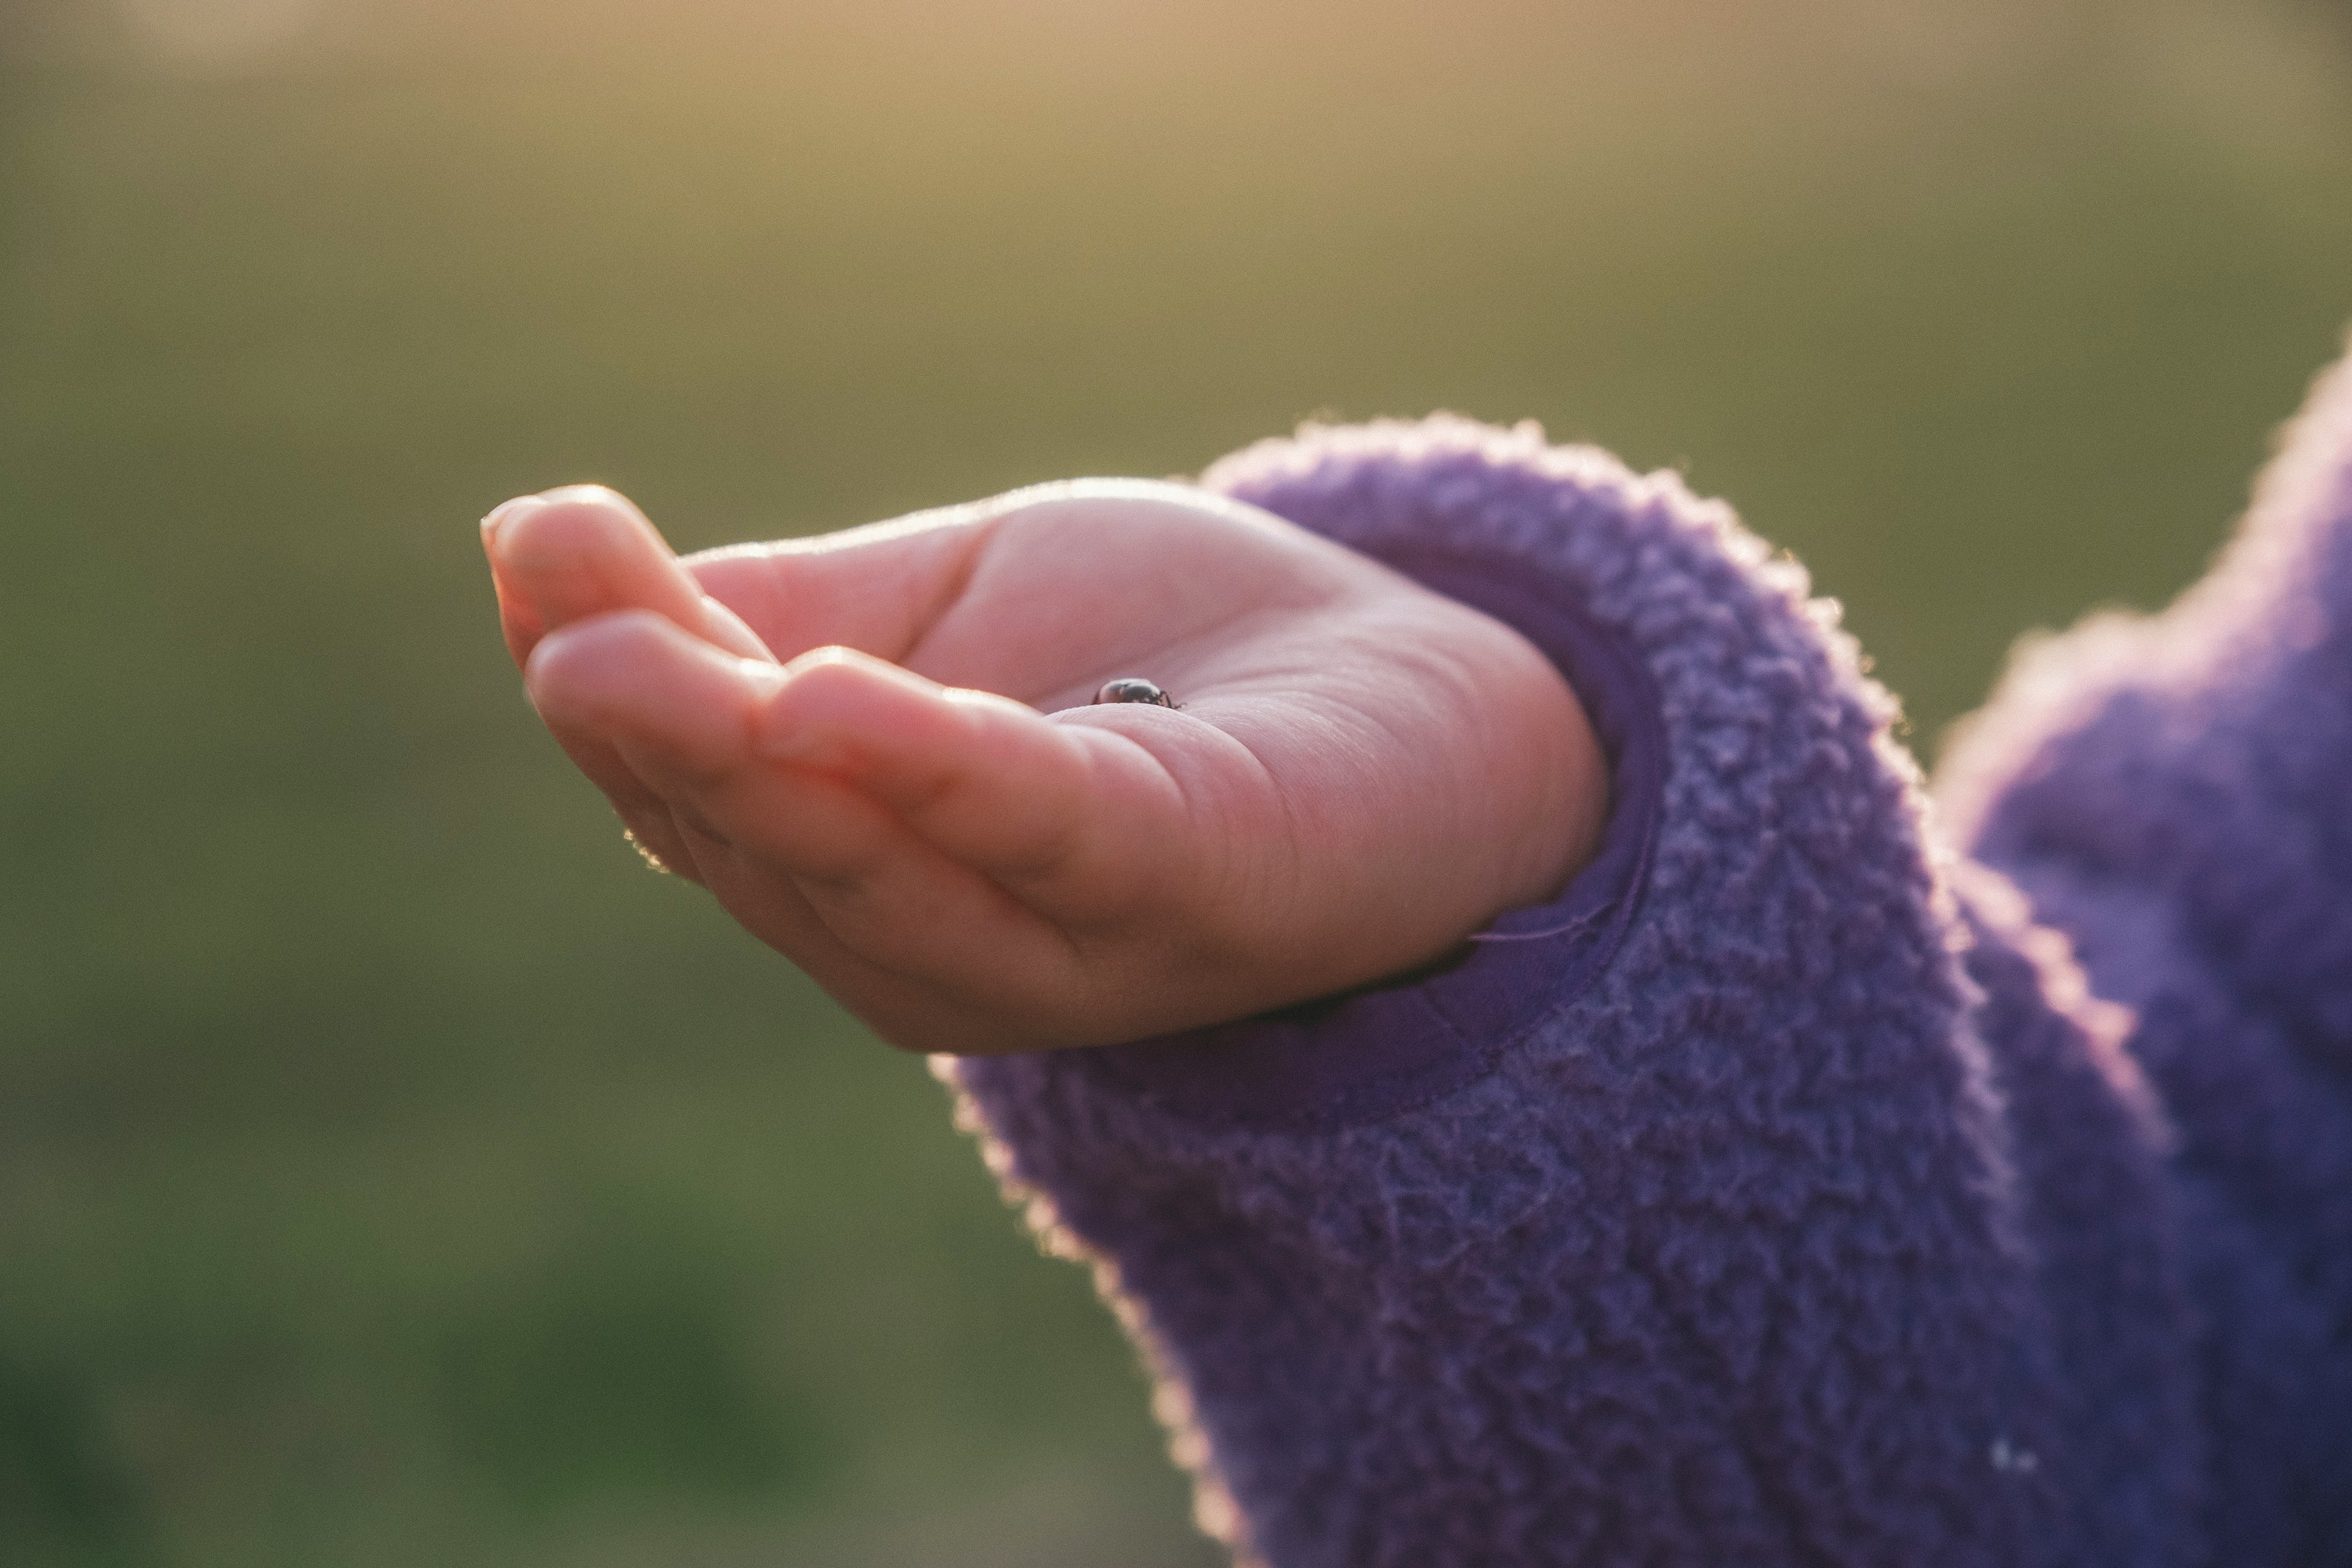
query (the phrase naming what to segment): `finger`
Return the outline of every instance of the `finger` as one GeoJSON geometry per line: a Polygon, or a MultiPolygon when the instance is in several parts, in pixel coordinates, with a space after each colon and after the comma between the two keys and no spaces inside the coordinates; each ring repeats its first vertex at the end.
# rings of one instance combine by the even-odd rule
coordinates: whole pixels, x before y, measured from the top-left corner
{"type": "Polygon", "coordinates": [[[526,658],[539,638],[556,628],[614,610],[648,609],[732,654],[767,659],[767,649],[734,613],[704,593],[643,514],[623,497],[600,486],[574,486],[507,502],[484,521],[484,540],[499,590],[510,646],[526,658]]]}
{"type": "MultiPolygon", "coordinates": [[[[711,886],[736,918],[764,937],[779,881],[832,942],[866,965],[956,998],[963,1007],[987,1015],[1034,1014],[1079,994],[1084,978],[1076,949],[1053,926],[971,868],[954,862],[843,782],[768,763],[697,790],[698,810],[728,841],[736,858],[729,870],[714,869],[711,886]]],[[[799,959],[811,946],[804,938],[774,943],[799,959]]]]}
{"type": "MultiPolygon", "coordinates": [[[[682,641],[694,641],[648,612],[633,612],[562,629],[539,642],[525,668],[526,691],[566,755],[605,795],[625,824],[629,838],[658,867],[698,882],[708,879],[670,800],[613,741],[614,731],[601,709],[613,674],[632,675],[625,629],[605,624],[637,616],[682,641]]],[[[638,700],[664,701],[658,694],[643,692],[638,700]]]]}
{"type": "Polygon", "coordinates": [[[492,581],[503,638],[513,660],[520,668],[546,629],[503,570],[499,568],[493,541],[502,521],[514,514],[519,508],[535,504],[535,498],[519,498],[502,504],[481,521],[483,548],[491,566],[492,581]]]}
{"type": "MultiPolygon", "coordinates": [[[[647,755],[670,779],[705,777],[745,760],[748,720],[755,692],[751,671],[776,667],[728,655],[650,610],[627,608],[551,630],[533,649],[525,668],[525,689],[547,723],[567,743],[583,741],[605,743],[647,755]]],[[[654,776],[633,770],[652,796],[672,798],[654,776]]]]}
{"type": "Polygon", "coordinates": [[[746,842],[780,874],[846,880],[863,873],[892,834],[902,834],[887,809],[840,782],[752,755],[748,741],[751,715],[783,679],[777,666],[727,656],[646,610],[604,616],[551,633],[533,650],[526,685],[550,728],[568,745],[607,746],[623,761],[638,792],[629,804],[665,805],[683,827],[730,845],[746,842]]]}
{"type": "MultiPolygon", "coordinates": [[[[601,789],[626,826],[627,837],[656,868],[693,878],[695,867],[663,803],[632,773],[625,762],[610,744],[577,735],[556,734],[555,738],[572,762],[601,789]]],[[[521,667],[547,630],[508,574],[499,568],[493,541],[502,522],[540,503],[537,497],[522,497],[502,504],[481,521],[485,552],[491,559],[493,583],[504,642],[516,664],[521,667]]]]}
{"type": "Polygon", "coordinates": [[[1150,835],[1181,807],[1172,784],[1159,773],[1160,798],[1153,798],[1149,757],[1137,753],[1143,775],[1139,791],[1115,758],[1097,763],[1103,743],[1133,751],[1117,738],[1066,730],[1024,705],[992,694],[948,688],[866,655],[836,647],[798,658],[753,720],[752,746],[758,753],[836,774],[892,810],[915,834],[950,858],[991,874],[1031,878],[1050,875],[1086,842],[1087,827],[1098,813],[1097,789],[1107,780],[1129,797],[1127,824],[1139,834],[1150,835]]]}
{"type": "Polygon", "coordinates": [[[618,750],[608,743],[558,732],[555,737],[571,760],[604,795],[622,821],[627,837],[655,867],[698,882],[705,880],[688,839],[668,804],[638,776],[618,750]]]}
{"type": "Polygon", "coordinates": [[[531,695],[559,735],[609,742],[681,818],[704,878],[748,926],[771,936],[787,914],[757,873],[784,878],[843,946],[870,963],[948,986],[994,1007],[1066,991],[1076,977],[1075,955],[1052,929],[976,871],[949,858],[849,781],[751,754],[747,733],[753,709],[790,679],[782,670],[725,655],[646,611],[601,616],[550,634],[531,655],[528,674],[531,695]],[[728,851],[736,864],[714,863],[698,833],[728,851]]]}
{"type": "MultiPolygon", "coordinates": [[[[630,837],[664,866],[686,864],[682,846],[665,842],[671,837],[649,818],[667,815],[611,747],[599,742],[556,736],[570,759],[602,789],[627,824],[630,837]]],[[[505,524],[543,503],[539,496],[523,496],[507,500],[483,518],[480,526],[484,552],[489,563],[503,640],[518,668],[522,666],[547,629],[509,572],[501,568],[497,541],[505,524]]]]}
{"type": "Polygon", "coordinates": [[[761,876],[741,861],[731,876],[723,875],[711,885],[720,903],[753,933],[784,953],[889,1045],[911,1051],[986,1054],[1077,1043],[1076,1037],[1056,1031],[1033,1009],[1011,1016],[983,1015],[959,990],[883,965],[846,945],[794,884],[761,876]]]}
{"type": "MultiPolygon", "coordinates": [[[[483,536],[498,594],[502,628],[510,654],[522,664],[550,630],[622,606],[648,608],[746,656],[765,657],[757,640],[724,608],[699,593],[641,512],[625,500],[599,487],[575,487],[510,500],[484,519],[483,536]]],[[[572,759],[610,798],[636,842],[663,866],[692,879],[701,879],[698,863],[666,803],[635,773],[626,759],[606,741],[559,730],[557,738],[572,759]]]]}

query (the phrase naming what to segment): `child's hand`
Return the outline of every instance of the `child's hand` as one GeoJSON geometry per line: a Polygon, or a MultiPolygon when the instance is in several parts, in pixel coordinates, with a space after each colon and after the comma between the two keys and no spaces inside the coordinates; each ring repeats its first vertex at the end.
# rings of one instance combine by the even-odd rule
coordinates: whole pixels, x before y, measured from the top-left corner
{"type": "Polygon", "coordinates": [[[1579,703],[1549,662],[1509,628],[1260,510],[1176,484],[1083,480],[832,535],[677,558],[629,502],[601,488],[563,489],[502,505],[483,525],[508,638],[538,711],[648,851],[711,891],[747,929],[801,965],[887,1041],[908,1048],[977,1053],[1121,1041],[1252,1014],[1396,973],[1442,954],[1502,910],[1545,899],[1591,856],[1606,810],[1606,767],[1579,703]],[[1090,703],[1104,681],[1129,675],[1158,682],[1181,706],[1090,703]]]}

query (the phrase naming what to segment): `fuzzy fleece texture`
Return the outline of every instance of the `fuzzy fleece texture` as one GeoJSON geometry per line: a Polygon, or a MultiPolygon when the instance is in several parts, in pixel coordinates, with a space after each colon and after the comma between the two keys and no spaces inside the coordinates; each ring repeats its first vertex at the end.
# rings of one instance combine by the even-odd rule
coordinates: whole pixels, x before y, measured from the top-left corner
{"type": "Polygon", "coordinates": [[[940,1063],[995,1170],[1052,1248],[1086,1259],[1147,1356],[1204,1526],[1268,1568],[1487,1568],[1506,1564],[2352,1564],[2352,370],[2318,393],[2224,563],[2165,616],[2095,624],[2027,654],[1947,770],[1942,831],[1877,689],[1801,572],[1671,476],[1637,477],[1602,454],[1455,419],[1308,431],[1226,458],[1203,479],[1510,620],[1555,656],[1601,719],[1616,786],[1609,846],[1553,910],[1525,911],[1457,964],[1313,1008],[1129,1047],[940,1063]]]}

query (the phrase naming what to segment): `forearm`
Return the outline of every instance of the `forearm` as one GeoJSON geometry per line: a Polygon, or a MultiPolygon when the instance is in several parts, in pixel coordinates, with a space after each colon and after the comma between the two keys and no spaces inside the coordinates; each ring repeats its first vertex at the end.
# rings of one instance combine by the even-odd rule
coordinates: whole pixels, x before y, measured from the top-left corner
{"type": "MultiPolygon", "coordinates": [[[[1788,567],[1717,508],[1591,454],[1456,423],[1332,433],[1244,455],[1208,479],[1507,619],[1561,662],[1611,745],[1615,807],[1601,857],[1552,908],[1525,911],[1455,967],[1316,1008],[1129,1047],[961,1063],[955,1071],[1010,1176],[1044,1195],[1062,1236],[1102,1259],[1202,1440],[1191,1447],[1252,1547],[1274,1566],[1675,1562],[2022,1563],[2060,1541],[2129,1550],[2133,1529],[2084,1497],[2021,1482],[2070,1428],[2027,1393],[2054,1356],[2051,1301],[2022,1229],[2044,1213],[2021,1194],[1996,1061],[1980,1037],[1949,891],[1930,870],[1913,775],[1885,736],[1891,708],[1788,567]]],[[[2144,1129],[2121,1110],[2084,1138],[2112,1154],[2127,1203],[2111,1226],[2154,1227],[2144,1129]]],[[[2087,1061],[2091,1039],[2030,981],[2016,1005],[2059,1058],[2087,1061]]],[[[2106,1315],[2126,1286],[2090,1279],[2068,1310],[2106,1315]]],[[[2119,1093],[2093,1072],[2092,1100],[2119,1093]]]]}

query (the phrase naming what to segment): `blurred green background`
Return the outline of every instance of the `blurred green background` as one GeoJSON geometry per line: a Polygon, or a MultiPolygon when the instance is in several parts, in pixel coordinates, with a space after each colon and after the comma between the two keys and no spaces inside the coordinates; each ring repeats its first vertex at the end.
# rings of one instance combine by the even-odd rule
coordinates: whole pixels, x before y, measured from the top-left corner
{"type": "Polygon", "coordinates": [[[2352,306],[2352,12],[2312,0],[1788,0],[1627,5],[1170,0],[16,0],[0,11],[0,1561],[12,1564],[1205,1564],[1124,1349],[1080,1272],[1033,1255],[915,1061],[886,1052],[681,884],[648,876],[528,715],[497,641],[472,522],[506,494],[585,477],[626,488],[683,546],[833,527],[1068,473],[1177,473],[1302,417],[1462,409],[1679,467],[1810,563],[1909,703],[1921,746],[1981,693],[2013,635],[2107,601],[2156,605],[2198,571],[2352,306]]]}

